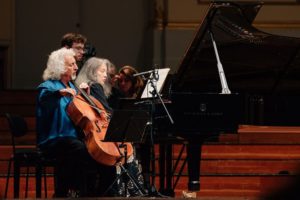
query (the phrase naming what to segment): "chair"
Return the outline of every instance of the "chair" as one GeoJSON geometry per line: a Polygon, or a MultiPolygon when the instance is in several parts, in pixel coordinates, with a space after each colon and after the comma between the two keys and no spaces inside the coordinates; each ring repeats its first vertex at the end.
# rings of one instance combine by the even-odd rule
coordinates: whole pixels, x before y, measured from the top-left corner
{"type": "Polygon", "coordinates": [[[12,149],[12,154],[8,164],[8,168],[6,180],[6,184],[4,198],[7,198],[7,194],[8,190],[10,175],[12,164],[13,161],[14,165],[13,169],[14,175],[14,198],[19,198],[20,178],[20,172],[21,168],[26,167],[26,175],[25,196],[26,199],[28,195],[28,190],[29,170],[30,166],[35,168],[36,188],[36,197],[41,197],[41,185],[42,175],[44,175],[44,187],[45,197],[47,197],[47,189],[46,170],[47,166],[55,167],[55,160],[49,160],[43,157],[42,153],[35,147],[21,148],[16,145],[15,138],[20,138],[24,136],[28,133],[28,129],[27,124],[24,118],[20,116],[16,115],[12,115],[8,113],[5,114],[10,128],[12,149]]]}

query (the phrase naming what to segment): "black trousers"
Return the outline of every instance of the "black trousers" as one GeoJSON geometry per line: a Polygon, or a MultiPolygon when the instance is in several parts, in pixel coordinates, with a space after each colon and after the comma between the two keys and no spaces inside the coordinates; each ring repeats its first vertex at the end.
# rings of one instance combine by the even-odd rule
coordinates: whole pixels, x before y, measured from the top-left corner
{"type": "Polygon", "coordinates": [[[50,158],[55,158],[57,162],[56,169],[55,167],[56,180],[55,197],[67,197],[70,190],[79,192],[80,196],[92,196],[95,191],[97,168],[98,165],[94,159],[89,155],[88,151],[84,142],[76,138],[70,137],[64,137],[57,139],[53,140],[42,146],[40,148],[45,155],[50,158]]]}
{"type": "MultiPolygon", "coordinates": [[[[56,180],[55,197],[68,197],[70,190],[78,192],[80,197],[115,196],[123,196],[124,191],[124,180],[119,181],[119,183],[113,185],[113,186],[108,192],[107,190],[113,183],[117,176],[115,166],[106,166],[96,162],[89,154],[84,142],[76,138],[70,137],[64,137],[52,141],[40,147],[45,156],[57,159],[56,174],[56,180]]],[[[128,165],[128,169],[136,180],[143,184],[141,173],[136,164],[133,162],[128,165]]],[[[129,188],[129,194],[133,197],[138,195],[136,188],[129,188]]]]}

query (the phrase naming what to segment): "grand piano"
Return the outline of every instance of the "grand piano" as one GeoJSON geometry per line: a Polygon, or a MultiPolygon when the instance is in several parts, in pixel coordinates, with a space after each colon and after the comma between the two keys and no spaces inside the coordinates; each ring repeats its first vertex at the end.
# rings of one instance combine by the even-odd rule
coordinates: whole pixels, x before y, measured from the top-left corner
{"type": "MultiPolygon", "coordinates": [[[[289,125],[300,126],[300,38],[273,35],[259,30],[251,25],[264,3],[259,2],[255,3],[239,2],[222,2],[218,1],[211,4],[207,12],[181,62],[176,73],[171,79],[164,90],[169,92],[165,95],[172,103],[168,107],[171,114],[175,119],[175,125],[170,124],[168,119],[162,120],[161,114],[165,111],[159,107],[158,121],[156,131],[158,137],[163,134],[185,137],[192,141],[199,137],[205,141],[211,134],[216,135],[221,132],[235,132],[240,124],[267,125],[289,125]],[[212,33],[225,74],[231,94],[221,94],[222,90],[215,51],[210,33],[212,33]],[[215,105],[206,115],[201,112],[202,101],[215,105]],[[222,113],[219,115],[214,115],[210,113],[222,113]]],[[[197,144],[192,144],[189,151],[195,158],[188,158],[189,166],[189,189],[195,190],[199,189],[200,146],[202,141],[197,144]]],[[[160,152],[162,157],[161,164],[161,178],[160,185],[161,191],[172,192],[171,177],[170,150],[168,146],[160,152]],[[163,161],[166,157],[167,162],[163,161]]]]}
{"type": "Polygon", "coordinates": [[[189,177],[189,190],[199,190],[200,162],[201,146],[203,142],[212,139],[216,139],[220,133],[233,133],[237,131],[239,124],[265,125],[300,126],[300,38],[273,35],[259,30],[251,25],[264,3],[259,2],[226,2],[218,1],[211,4],[181,62],[176,72],[165,85],[163,96],[168,100],[167,107],[175,123],[171,124],[162,105],[155,105],[154,122],[154,139],[160,144],[160,191],[170,196],[174,191],[172,180],[172,147],[167,143],[177,142],[173,138],[182,138],[187,141],[187,157],[189,177]],[[211,35],[212,35],[217,47],[217,52],[224,70],[230,93],[223,94],[218,65],[211,35]]]}

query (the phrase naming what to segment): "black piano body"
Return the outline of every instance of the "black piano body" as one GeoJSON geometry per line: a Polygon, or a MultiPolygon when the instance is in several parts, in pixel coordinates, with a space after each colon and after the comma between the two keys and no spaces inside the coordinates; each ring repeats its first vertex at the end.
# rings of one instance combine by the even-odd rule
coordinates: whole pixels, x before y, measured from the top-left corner
{"type": "Polygon", "coordinates": [[[168,98],[172,100],[165,104],[168,111],[174,123],[172,124],[170,119],[166,113],[166,111],[160,102],[155,102],[155,107],[154,120],[153,124],[155,129],[154,135],[158,143],[161,140],[167,140],[171,137],[175,138],[178,137],[183,138],[190,137],[203,139],[203,138],[215,140],[220,133],[236,133],[242,116],[242,101],[241,97],[238,93],[226,94],[212,93],[172,92],[168,98]]]}

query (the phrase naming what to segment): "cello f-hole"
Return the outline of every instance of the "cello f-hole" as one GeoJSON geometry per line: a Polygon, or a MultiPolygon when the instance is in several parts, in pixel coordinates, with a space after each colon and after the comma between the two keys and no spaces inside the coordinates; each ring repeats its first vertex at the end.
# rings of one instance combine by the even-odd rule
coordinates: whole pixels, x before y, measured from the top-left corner
{"type": "Polygon", "coordinates": [[[101,128],[98,126],[98,122],[100,121],[97,120],[96,119],[95,124],[97,128],[96,132],[97,131],[99,134],[101,132],[101,128]]]}

